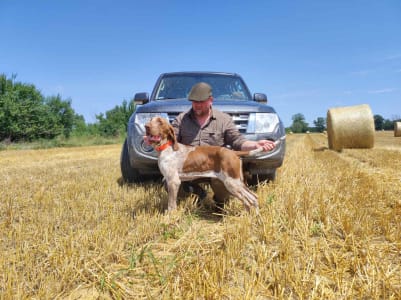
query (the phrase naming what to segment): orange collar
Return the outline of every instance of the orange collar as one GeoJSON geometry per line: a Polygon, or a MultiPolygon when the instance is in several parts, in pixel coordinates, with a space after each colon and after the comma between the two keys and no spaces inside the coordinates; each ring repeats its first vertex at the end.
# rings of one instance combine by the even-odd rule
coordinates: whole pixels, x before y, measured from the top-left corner
{"type": "Polygon", "coordinates": [[[160,152],[164,150],[173,144],[172,141],[167,141],[166,143],[155,148],[156,151],[160,152]]]}

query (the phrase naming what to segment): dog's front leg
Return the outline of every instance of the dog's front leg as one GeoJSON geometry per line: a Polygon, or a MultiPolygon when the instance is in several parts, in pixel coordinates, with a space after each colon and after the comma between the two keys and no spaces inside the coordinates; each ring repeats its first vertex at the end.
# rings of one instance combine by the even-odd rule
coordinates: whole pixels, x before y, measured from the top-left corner
{"type": "Polygon", "coordinates": [[[169,180],[167,180],[168,196],[168,211],[171,211],[176,209],[177,207],[177,198],[178,192],[181,182],[177,176],[176,178],[172,178],[169,180]]]}

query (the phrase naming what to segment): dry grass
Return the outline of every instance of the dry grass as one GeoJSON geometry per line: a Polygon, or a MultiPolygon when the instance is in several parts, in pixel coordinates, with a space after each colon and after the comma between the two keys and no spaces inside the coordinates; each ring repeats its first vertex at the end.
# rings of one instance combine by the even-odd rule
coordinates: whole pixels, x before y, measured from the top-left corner
{"type": "Polygon", "coordinates": [[[350,149],[340,153],[327,150],[327,137],[321,134],[289,135],[286,160],[275,183],[258,186],[261,210],[261,218],[245,214],[236,200],[229,205],[227,215],[221,217],[213,215],[206,205],[197,208],[190,199],[181,202],[178,211],[168,216],[159,213],[165,205],[166,193],[157,185],[120,186],[119,162],[120,145],[42,150],[1,151],[0,159],[0,299],[278,299],[401,299],[401,165],[401,143],[391,133],[377,133],[375,148],[358,150],[350,149]]]}

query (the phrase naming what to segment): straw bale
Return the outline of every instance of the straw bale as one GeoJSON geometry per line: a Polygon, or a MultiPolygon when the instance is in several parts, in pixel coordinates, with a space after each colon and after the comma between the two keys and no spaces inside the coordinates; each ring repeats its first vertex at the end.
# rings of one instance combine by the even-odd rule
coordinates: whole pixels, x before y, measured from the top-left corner
{"type": "Polygon", "coordinates": [[[401,122],[395,122],[394,125],[394,136],[397,137],[401,137],[401,122]]]}
{"type": "Polygon", "coordinates": [[[332,108],[327,111],[327,128],[329,149],[339,151],[345,148],[372,148],[374,145],[374,139],[375,131],[373,114],[368,104],[363,104],[361,105],[332,108]]]}

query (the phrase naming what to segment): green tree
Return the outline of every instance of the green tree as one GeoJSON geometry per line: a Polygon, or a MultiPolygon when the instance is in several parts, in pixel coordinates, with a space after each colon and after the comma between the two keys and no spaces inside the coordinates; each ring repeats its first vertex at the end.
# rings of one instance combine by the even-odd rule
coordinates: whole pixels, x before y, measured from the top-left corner
{"type": "Polygon", "coordinates": [[[10,133],[9,122],[9,116],[12,104],[10,95],[12,91],[13,83],[14,78],[15,80],[15,75],[13,75],[12,79],[7,79],[5,75],[0,74],[0,141],[4,139],[11,139],[10,133]]]}
{"type": "Polygon", "coordinates": [[[96,116],[98,123],[98,129],[101,135],[106,136],[120,136],[125,134],[127,130],[127,126],[129,117],[130,117],[134,110],[134,106],[132,100],[128,103],[125,99],[121,106],[116,106],[111,110],[107,111],[105,115],[102,113],[96,116]]]}
{"type": "Polygon", "coordinates": [[[72,128],[71,135],[80,136],[90,135],[89,128],[89,127],[85,122],[85,120],[83,116],[82,115],[74,114],[73,119],[73,124],[72,128]]]}
{"type": "Polygon", "coordinates": [[[385,119],[383,122],[383,129],[386,130],[393,130],[394,128],[394,121],[388,120],[390,119],[385,119]]]}
{"type": "Polygon", "coordinates": [[[384,129],[384,118],[380,115],[376,114],[375,116],[374,114],[374,118],[375,130],[380,130],[384,129]]]}
{"type": "Polygon", "coordinates": [[[305,118],[303,114],[299,113],[292,116],[292,118],[293,122],[291,126],[291,130],[295,133],[301,133],[306,132],[308,127],[308,123],[305,122],[305,118]]]}
{"type": "Polygon", "coordinates": [[[0,139],[18,140],[23,139],[31,140],[39,137],[47,131],[45,119],[46,119],[46,110],[43,106],[43,98],[39,91],[32,85],[17,83],[14,82],[15,77],[9,81],[3,74],[1,81],[0,108],[1,113],[0,118],[0,139]]]}
{"type": "Polygon", "coordinates": [[[58,135],[63,133],[65,137],[69,137],[73,128],[74,123],[75,113],[71,106],[71,99],[62,100],[61,95],[56,95],[58,96],[53,96],[46,98],[45,103],[48,107],[50,113],[49,118],[51,118],[54,125],[54,133],[58,135]]]}
{"type": "Polygon", "coordinates": [[[322,117],[318,117],[317,119],[313,121],[317,131],[320,132],[324,132],[322,131],[326,130],[326,119],[322,117]]]}
{"type": "Polygon", "coordinates": [[[50,139],[62,134],[68,137],[73,127],[74,117],[74,112],[71,106],[71,100],[62,100],[60,95],[50,97],[45,99],[35,86],[31,84],[20,83],[15,81],[16,76],[15,74],[9,80],[4,74],[0,74],[0,140],[7,140],[11,141],[26,140],[30,141],[40,138],[45,138],[50,139]]]}

